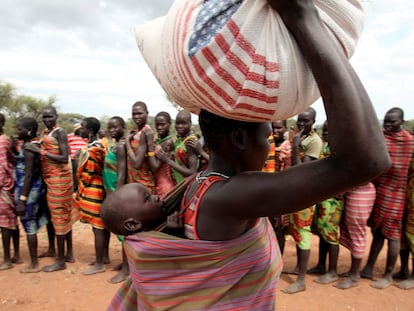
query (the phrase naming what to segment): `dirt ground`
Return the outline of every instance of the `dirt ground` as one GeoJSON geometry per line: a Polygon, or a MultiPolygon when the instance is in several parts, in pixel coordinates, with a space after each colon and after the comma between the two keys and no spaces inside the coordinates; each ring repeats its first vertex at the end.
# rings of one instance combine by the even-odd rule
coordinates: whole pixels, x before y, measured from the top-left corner
{"type": "MultiPolygon", "coordinates": [[[[84,276],[81,272],[94,257],[93,235],[89,225],[78,223],[74,227],[74,247],[76,262],[68,265],[66,270],[50,273],[21,274],[19,270],[29,259],[24,233],[21,234],[21,254],[24,261],[23,265],[16,265],[10,270],[0,271],[0,310],[27,311],[54,310],[58,311],[105,310],[109,302],[120,285],[106,282],[116,273],[110,269],[121,262],[121,247],[115,236],[111,238],[111,262],[107,267],[106,272],[90,276],[84,276]]],[[[361,280],[359,286],[346,290],[340,290],[330,285],[321,285],[312,281],[317,276],[307,275],[307,291],[291,295],[285,294],[278,290],[278,296],[277,309],[290,311],[335,310],[380,310],[405,311],[414,310],[414,290],[402,290],[394,286],[381,290],[371,288],[369,280],[361,280]]],[[[286,269],[293,268],[296,262],[295,247],[294,242],[288,237],[285,249],[284,261],[286,269]]],[[[346,249],[341,248],[338,272],[347,272],[350,262],[349,253],[346,249]]],[[[385,246],[376,265],[375,276],[379,278],[385,264],[385,246]]],[[[47,235],[43,230],[39,235],[39,253],[47,249],[47,235]]],[[[283,274],[278,289],[284,288],[295,280],[295,276],[283,274]]],[[[318,239],[314,236],[312,240],[313,245],[310,266],[316,264],[318,239]]],[[[49,258],[43,258],[39,260],[41,266],[52,263],[53,259],[49,258]]]]}

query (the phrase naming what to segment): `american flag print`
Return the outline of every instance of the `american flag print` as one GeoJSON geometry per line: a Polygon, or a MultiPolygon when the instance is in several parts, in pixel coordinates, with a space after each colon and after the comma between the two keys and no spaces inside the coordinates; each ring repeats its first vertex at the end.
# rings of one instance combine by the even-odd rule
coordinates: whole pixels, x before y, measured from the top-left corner
{"type": "Polygon", "coordinates": [[[256,42],[252,42],[244,36],[238,24],[233,18],[234,14],[239,10],[243,1],[215,0],[202,1],[197,11],[192,32],[185,32],[194,14],[194,2],[182,7],[177,13],[177,17],[173,26],[174,36],[170,63],[177,74],[176,81],[183,86],[182,93],[190,95],[194,100],[190,102],[180,101],[176,102],[185,107],[199,102],[203,103],[204,108],[212,112],[229,118],[256,121],[268,120],[275,112],[275,107],[277,103],[277,94],[279,75],[279,66],[277,62],[269,62],[264,55],[257,53],[255,46],[256,42]],[[185,48],[185,54],[181,53],[185,48]]]}
{"type": "MultiPolygon", "coordinates": [[[[268,5],[267,0],[175,0],[167,15],[159,21],[140,28],[136,32],[137,42],[143,56],[169,98],[182,107],[194,113],[204,109],[227,118],[256,122],[286,119],[303,111],[316,101],[320,96],[318,88],[313,76],[294,39],[287,29],[278,13],[268,5]]],[[[356,0],[314,0],[327,29],[343,48],[346,56],[350,57],[354,51],[362,26],[363,15],[361,5],[356,0]]]]}

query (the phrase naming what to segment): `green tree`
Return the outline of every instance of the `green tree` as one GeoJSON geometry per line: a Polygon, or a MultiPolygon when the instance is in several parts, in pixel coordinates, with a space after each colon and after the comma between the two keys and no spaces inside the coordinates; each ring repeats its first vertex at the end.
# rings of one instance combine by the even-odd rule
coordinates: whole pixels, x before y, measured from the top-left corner
{"type": "Polygon", "coordinates": [[[30,96],[18,94],[17,90],[12,84],[8,83],[0,82],[0,112],[6,115],[6,123],[5,130],[6,134],[10,135],[14,134],[14,126],[17,120],[23,117],[32,117],[39,121],[40,121],[41,113],[44,107],[54,104],[56,102],[56,98],[52,96],[45,100],[36,98],[30,96]]]}
{"type": "Polygon", "coordinates": [[[42,110],[49,105],[53,105],[58,111],[59,117],[58,122],[59,126],[65,129],[68,133],[72,132],[76,123],[80,123],[84,116],[76,113],[60,113],[59,108],[56,104],[56,96],[50,96],[47,100],[40,99],[25,95],[20,95],[15,87],[10,83],[6,83],[0,82],[0,112],[5,114],[6,120],[5,132],[9,135],[14,135],[14,127],[17,120],[23,117],[33,117],[39,122],[39,132],[43,130],[44,126],[41,117],[42,110]]]}

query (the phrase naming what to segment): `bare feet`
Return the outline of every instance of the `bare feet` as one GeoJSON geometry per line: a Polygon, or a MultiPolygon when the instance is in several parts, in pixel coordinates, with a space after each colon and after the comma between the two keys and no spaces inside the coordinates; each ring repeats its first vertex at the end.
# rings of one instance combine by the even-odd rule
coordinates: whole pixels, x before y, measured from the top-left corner
{"type": "Polygon", "coordinates": [[[120,263],[119,264],[114,266],[111,270],[114,271],[118,271],[122,269],[123,263],[122,262],[120,263]]]}
{"type": "Polygon", "coordinates": [[[339,278],[337,274],[335,273],[329,273],[329,272],[324,274],[318,278],[313,281],[320,284],[329,284],[334,282],[338,280],[339,278]]]}
{"type": "Polygon", "coordinates": [[[38,258],[52,257],[56,257],[56,252],[53,250],[48,250],[44,252],[39,255],[38,254],[38,258]]]}
{"type": "Polygon", "coordinates": [[[409,272],[407,271],[400,270],[400,271],[393,274],[392,276],[394,279],[405,280],[409,278],[409,272]]]}
{"type": "Polygon", "coordinates": [[[404,289],[406,290],[414,288],[414,277],[412,277],[408,279],[400,282],[395,286],[399,287],[400,289],[404,289]]]}
{"type": "Polygon", "coordinates": [[[25,267],[21,269],[20,268],[20,273],[36,273],[40,272],[40,268],[38,267],[26,266],[28,267],[25,267]]]}
{"type": "Polygon", "coordinates": [[[373,280],[373,272],[366,268],[364,268],[364,269],[360,271],[360,277],[365,279],[369,279],[373,280]]]}
{"type": "Polygon", "coordinates": [[[339,277],[346,278],[351,276],[351,274],[348,270],[348,272],[346,272],[338,274],[339,277]]]}
{"type": "Polygon", "coordinates": [[[65,261],[69,263],[75,263],[75,259],[74,259],[73,255],[66,255],[65,257],[65,261]]]}
{"type": "Polygon", "coordinates": [[[55,263],[50,265],[44,266],[41,270],[44,272],[53,272],[62,270],[66,269],[66,264],[64,263],[55,262],[55,263]]]}
{"type": "Polygon", "coordinates": [[[299,275],[299,268],[297,267],[293,268],[295,269],[289,270],[283,270],[282,273],[287,274],[299,275]]]}
{"type": "Polygon", "coordinates": [[[10,269],[14,266],[13,265],[11,262],[2,262],[4,263],[0,264],[0,271],[10,269]]]}
{"type": "Polygon", "coordinates": [[[129,271],[121,270],[120,271],[117,275],[116,275],[108,280],[108,282],[114,284],[122,282],[126,280],[129,275],[129,271]]]}
{"type": "Polygon", "coordinates": [[[308,271],[307,269],[307,274],[318,274],[322,275],[326,273],[326,271],[325,267],[317,265],[315,267],[311,268],[308,271]]]}
{"type": "Polygon", "coordinates": [[[105,267],[103,265],[99,265],[95,263],[95,264],[85,269],[82,273],[84,275],[93,275],[93,274],[105,272],[105,267]]]}
{"type": "Polygon", "coordinates": [[[347,277],[342,280],[333,285],[337,288],[340,289],[347,289],[358,286],[358,281],[355,277],[355,280],[354,278],[350,276],[348,277],[347,277]]]}
{"type": "Polygon", "coordinates": [[[292,294],[307,290],[306,289],[306,286],[304,281],[297,281],[293,283],[286,288],[281,290],[283,291],[282,292],[289,294],[292,294]]]}
{"type": "Polygon", "coordinates": [[[11,262],[17,264],[22,264],[23,262],[23,260],[19,257],[21,256],[15,256],[11,258],[11,262]]]}
{"type": "Polygon", "coordinates": [[[371,287],[379,289],[384,289],[390,286],[393,282],[392,283],[392,278],[382,278],[377,281],[373,282],[371,285],[371,287]]]}
{"type": "MultiPolygon", "coordinates": [[[[111,262],[112,261],[108,258],[104,258],[103,263],[104,264],[110,264],[111,262]]],[[[96,261],[93,261],[88,264],[89,265],[91,266],[96,265],[96,261]]]]}

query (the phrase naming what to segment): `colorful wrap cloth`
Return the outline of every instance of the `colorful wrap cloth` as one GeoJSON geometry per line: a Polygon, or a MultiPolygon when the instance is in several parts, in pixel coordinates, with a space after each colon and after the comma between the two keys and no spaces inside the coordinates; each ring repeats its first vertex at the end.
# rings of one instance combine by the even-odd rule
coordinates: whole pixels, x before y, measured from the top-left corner
{"type": "Polygon", "coordinates": [[[130,277],[121,287],[113,299],[107,310],[149,310],[153,311],[172,310],[251,310],[252,306],[261,311],[275,310],[276,298],[276,289],[282,267],[280,252],[273,231],[267,219],[263,218],[251,229],[241,236],[230,241],[210,241],[183,239],[153,231],[140,233],[126,238],[125,250],[127,254],[131,272],[130,277]]]}
{"type": "Polygon", "coordinates": [[[105,189],[106,193],[116,191],[116,187],[118,178],[118,157],[116,153],[114,151],[114,146],[110,147],[108,152],[104,160],[103,175],[102,173],[104,189],[105,189]]]}
{"type": "Polygon", "coordinates": [[[334,245],[339,245],[339,228],[344,207],[344,203],[342,199],[336,198],[331,198],[321,202],[317,204],[315,208],[314,223],[314,231],[328,243],[334,245]]]}
{"type": "Polygon", "coordinates": [[[302,210],[289,214],[289,232],[294,239],[297,246],[302,250],[309,250],[311,246],[311,239],[310,241],[311,233],[311,228],[313,221],[314,213],[314,209],[315,205],[302,210]]]}
{"type": "Polygon", "coordinates": [[[406,212],[404,222],[404,230],[405,236],[403,236],[401,248],[404,249],[410,249],[411,253],[414,254],[414,156],[411,160],[409,169],[407,187],[407,191],[406,212]]]}
{"type": "MultiPolygon", "coordinates": [[[[316,203],[313,225],[313,231],[321,237],[325,241],[330,244],[335,245],[339,245],[339,228],[344,207],[343,196],[338,196],[336,197],[327,199],[317,204],[316,203]]],[[[331,153],[330,148],[328,142],[324,141],[320,156],[320,158],[330,157],[331,153]]]]}
{"type": "MultiPolygon", "coordinates": [[[[166,163],[162,162],[158,170],[154,173],[154,177],[156,186],[156,194],[162,197],[168,193],[174,187],[175,183],[172,176],[172,170],[170,166],[166,163]]],[[[173,138],[172,134],[162,138],[158,138],[156,141],[155,153],[157,154],[161,149],[168,153],[170,155],[170,159],[173,159],[173,155],[172,153],[174,146],[173,138]]]]}
{"type": "Polygon", "coordinates": [[[77,174],[78,180],[78,190],[75,202],[77,207],[80,211],[80,218],[82,222],[86,222],[91,224],[93,228],[103,229],[104,227],[100,214],[100,209],[105,196],[102,174],[106,152],[105,148],[98,142],[95,141],[88,145],[88,148],[81,150],[79,157],[79,161],[77,174]]]}
{"type": "Polygon", "coordinates": [[[408,171],[411,160],[414,154],[414,137],[408,130],[402,130],[398,132],[385,132],[384,134],[387,147],[392,163],[391,168],[373,181],[376,188],[376,199],[372,213],[368,223],[373,230],[381,230],[381,233],[388,239],[401,239],[402,233],[402,221],[405,209],[406,201],[406,195],[408,171]]]}
{"type": "Polygon", "coordinates": [[[14,195],[13,191],[14,187],[13,166],[14,162],[11,149],[11,141],[6,135],[2,134],[0,137],[0,227],[12,229],[16,229],[17,225],[17,218],[15,212],[15,208],[14,195]]]}
{"type": "MultiPolygon", "coordinates": [[[[270,146],[267,158],[264,166],[262,169],[263,172],[271,173],[281,171],[291,166],[292,160],[292,151],[291,144],[289,140],[285,140],[277,147],[275,143],[273,133],[268,138],[270,146]]],[[[269,218],[270,222],[271,222],[277,236],[285,236],[285,228],[287,229],[289,226],[289,214],[286,214],[278,216],[269,218]]]]}
{"type": "MultiPolygon", "coordinates": [[[[149,161],[147,157],[144,159],[142,164],[139,169],[135,168],[133,163],[129,156],[127,156],[127,183],[132,183],[134,182],[139,183],[145,186],[152,191],[153,194],[155,194],[155,180],[153,175],[151,171],[149,161]]],[[[139,146],[139,139],[143,133],[144,127],[134,137],[138,136],[138,139],[131,140],[131,147],[136,154],[136,152],[139,146]]],[[[149,127],[149,125],[145,125],[145,127],[149,127]]]]}
{"type": "MultiPolygon", "coordinates": [[[[114,150],[115,146],[110,146],[107,154],[104,160],[104,165],[102,177],[103,177],[103,184],[106,195],[116,190],[117,183],[118,179],[118,157],[114,150]]],[[[117,235],[117,239],[121,242],[124,242],[124,236],[121,235],[117,235]]]]}
{"type": "Polygon", "coordinates": [[[174,183],[170,166],[166,163],[162,163],[157,171],[157,172],[154,173],[154,177],[156,182],[156,194],[162,197],[167,193],[173,188],[175,183],[174,183]]]}
{"type": "MultiPolygon", "coordinates": [[[[40,158],[36,153],[33,169],[32,179],[30,189],[25,206],[26,210],[26,214],[24,216],[20,216],[20,220],[27,235],[31,235],[35,234],[45,225],[49,222],[47,211],[47,203],[45,198],[46,190],[40,169],[40,158]]],[[[18,204],[19,198],[22,193],[25,179],[26,171],[24,153],[24,149],[25,145],[23,145],[16,158],[16,163],[14,172],[15,174],[15,193],[16,205],[18,204]]]]}
{"type": "MultiPolygon", "coordinates": [[[[175,161],[178,165],[188,167],[188,158],[187,151],[186,142],[191,139],[198,140],[197,136],[193,134],[189,134],[189,135],[183,138],[179,137],[176,137],[174,144],[174,159],[175,161]]],[[[175,184],[177,184],[183,180],[184,176],[180,173],[174,169],[171,170],[173,179],[175,182],[175,184]]]]}
{"type": "MultiPolygon", "coordinates": [[[[165,91],[172,100],[187,110],[197,114],[201,108],[228,118],[254,122],[286,119],[303,111],[313,103],[320,95],[314,78],[294,39],[287,29],[278,13],[264,0],[175,0],[166,17],[162,17],[134,29],[138,46],[149,67],[165,91]]],[[[362,29],[363,13],[359,0],[314,0],[315,4],[326,28],[348,58],[352,55],[362,29]]]]}
{"type": "Polygon", "coordinates": [[[366,241],[367,221],[371,213],[375,201],[376,193],[374,185],[370,182],[368,183],[354,188],[345,194],[345,208],[342,216],[342,220],[340,226],[340,244],[349,249],[353,257],[362,259],[365,253],[366,245],[366,241]]]}
{"type": "MultiPolygon", "coordinates": [[[[52,222],[57,235],[64,235],[72,229],[71,214],[73,199],[73,179],[71,162],[68,155],[68,163],[59,163],[42,154],[41,159],[42,176],[44,181],[47,186],[47,200],[52,222]]],[[[45,152],[57,155],[61,154],[60,151],[59,143],[56,138],[52,136],[53,132],[60,128],[56,127],[49,133],[46,132],[41,141],[41,149],[45,152]]]]}
{"type": "Polygon", "coordinates": [[[268,138],[269,145],[269,149],[268,153],[267,158],[264,165],[262,169],[263,172],[271,173],[275,172],[275,151],[276,147],[273,134],[270,134],[268,138]]]}

